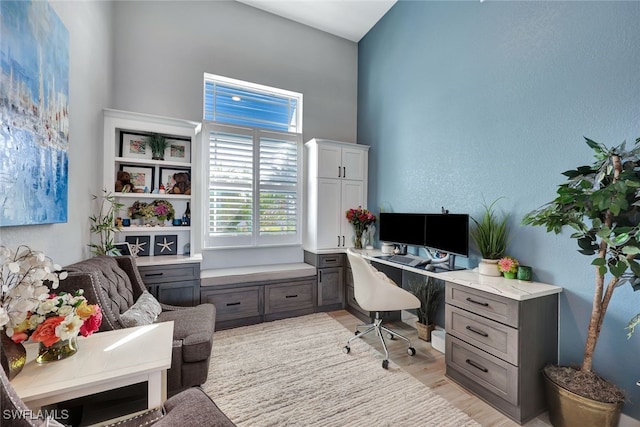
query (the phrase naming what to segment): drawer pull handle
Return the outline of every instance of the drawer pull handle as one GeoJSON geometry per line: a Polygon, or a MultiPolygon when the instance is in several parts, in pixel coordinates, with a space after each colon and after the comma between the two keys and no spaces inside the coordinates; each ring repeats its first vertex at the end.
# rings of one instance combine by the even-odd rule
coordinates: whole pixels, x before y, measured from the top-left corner
{"type": "Polygon", "coordinates": [[[333,259],[325,259],[325,262],[328,263],[333,263],[337,262],[337,259],[335,258],[331,258],[333,259]]]}
{"type": "Polygon", "coordinates": [[[234,302],[232,303],[227,303],[226,306],[234,306],[239,305],[242,303],[240,302],[234,302]]]}
{"type": "Polygon", "coordinates": [[[337,246],[339,247],[340,245],[340,236],[339,235],[337,236],[338,240],[337,246]]]}
{"type": "Polygon", "coordinates": [[[339,175],[338,176],[339,178],[342,177],[341,174],[341,168],[342,167],[338,166],[338,171],[339,175]]]}
{"type": "Polygon", "coordinates": [[[472,299],[473,298],[468,297],[465,299],[469,302],[480,305],[486,307],[490,306],[489,305],[488,303],[484,302],[477,301],[472,299]]]}
{"type": "Polygon", "coordinates": [[[474,328],[471,326],[467,325],[466,328],[468,330],[472,332],[482,336],[484,337],[488,337],[488,335],[487,333],[474,328]]]}
{"type": "Polygon", "coordinates": [[[296,295],[286,295],[285,298],[296,298],[298,297],[297,293],[296,295]]]}
{"type": "Polygon", "coordinates": [[[342,245],[344,248],[345,244],[345,237],[343,234],[342,239],[342,245]]]}
{"type": "Polygon", "coordinates": [[[476,363],[469,359],[466,359],[466,363],[483,372],[486,373],[488,372],[488,369],[476,363]]]}
{"type": "Polygon", "coordinates": [[[343,178],[346,178],[346,167],[343,166],[343,178]]]}
{"type": "Polygon", "coordinates": [[[145,277],[163,276],[163,272],[158,272],[160,273],[145,273],[145,277]]]}

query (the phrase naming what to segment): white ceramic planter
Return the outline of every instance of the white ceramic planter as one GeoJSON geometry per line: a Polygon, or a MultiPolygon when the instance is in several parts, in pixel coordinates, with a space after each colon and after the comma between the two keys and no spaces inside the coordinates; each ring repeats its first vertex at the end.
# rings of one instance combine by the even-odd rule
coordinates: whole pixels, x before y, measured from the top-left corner
{"type": "Polygon", "coordinates": [[[498,269],[498,260],[482,259],[478,266],[478,271],[481,275],[498,277],[502,275],[498,269]]]}

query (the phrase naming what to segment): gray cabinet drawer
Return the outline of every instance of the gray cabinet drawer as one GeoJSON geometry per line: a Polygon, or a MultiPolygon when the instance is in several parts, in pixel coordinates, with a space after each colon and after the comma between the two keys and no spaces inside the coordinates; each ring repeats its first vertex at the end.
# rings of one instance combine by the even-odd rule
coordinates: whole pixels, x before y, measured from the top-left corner
{"type": "Polygon", "coordinates": [[[453,283],[447,281],[446,286],[445,297],[446,303],[462,308],[488,318],[513,327],[518,329],[519,323],[519,301],[510,299],[491,294],[453,283]]]}
{"type": "Polygon", "coordinates": [[[184,264],[160,266],[142,266],[138,267],[139,272],[145,284],[162,283],[170,281],[176,281],[199,280],[200,272],[200,265],[197,263],[192,263],[188,264],[184,264]]]}
{"type": "Polygon", "coordinates": [[[327,254],[323,255],[318,255],[318,264],[317,268],[340,267],[342,267],[344,262],[342,254],[327,254]]]}
{"type": "Polygon", "coordinates": [[[498,396],[502,399],[514,405],[518,405],[519,401],[518,376],[518,368],[513,366],[506,362],[493,356],[454,337],[447,333],[446,338],[446,350],[445,354],[447,367],[454,369],[462,375],[467,377],[490,392],[498,396]]]}
{"type": "Polygon", "coordinates": [[[216,319],[220,321],[256,316],[261,316],[261,304],[263,287],[256,286],[249,287],[211,291],[207,290],[201,290],[201,303],[213,303],[216,308],[216,319]]]}
{"type": "Polygon", "coordinates": [[[265,314],[281,312],[307,308],[313,308],[314,302],[314,282],[307,281],[298,283],[277,285],[269,285],[265,286],[265,314]]]}
{"type": "Polygon", "coordinates": [[[518,330],[450,305],[446,305],[445,310],[445,328],[447,333],[459,338],[475,346],[512,364],[517,366],[519,361],[518,348],[518,330]]]}

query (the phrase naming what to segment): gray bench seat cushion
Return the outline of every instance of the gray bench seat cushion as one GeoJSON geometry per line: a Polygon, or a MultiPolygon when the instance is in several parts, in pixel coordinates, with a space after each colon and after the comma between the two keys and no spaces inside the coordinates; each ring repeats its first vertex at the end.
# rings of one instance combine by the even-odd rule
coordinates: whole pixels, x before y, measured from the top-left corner
{"type": "Polygon", "coordinates": [[[316,268],[310,264],[302,263],[290,263],[286,264],[279,264],[243,267],[228,268],[204,270],[201,273],[201,287],[223,285],[241,283],[246,283],[268,281],[282,281],[316,275],[316,268]]]}

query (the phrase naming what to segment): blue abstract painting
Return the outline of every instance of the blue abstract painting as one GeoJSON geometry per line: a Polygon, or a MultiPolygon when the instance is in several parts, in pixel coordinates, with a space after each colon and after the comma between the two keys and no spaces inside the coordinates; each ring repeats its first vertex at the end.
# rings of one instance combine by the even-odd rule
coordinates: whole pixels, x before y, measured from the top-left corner
{"type": "Polygon", "coordinates": [[[68,111],[69,89],[69,33],[49,3],[44,1],[9,1],[1,0],[0,6],[0,227],[67,222],[68,198],[68,144],[69,126],[68,111]]]}

